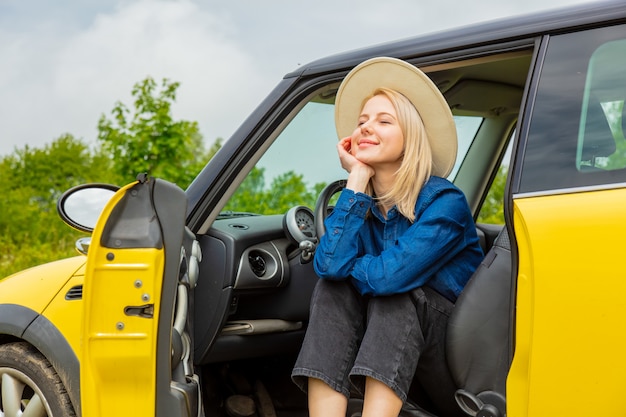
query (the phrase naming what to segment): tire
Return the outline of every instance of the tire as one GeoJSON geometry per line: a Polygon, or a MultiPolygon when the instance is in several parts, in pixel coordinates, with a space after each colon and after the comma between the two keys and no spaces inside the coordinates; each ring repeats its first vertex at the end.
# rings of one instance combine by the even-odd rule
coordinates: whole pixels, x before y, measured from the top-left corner
{"type": "Polygon", "coordinates": [[[48,360],[38,351],[26,342],[18,342],[4,345],[0,345],[0,415],[6,417],[18,417],[24,414],[45,417],[76,417],[75,413],[66,390],[57,373],[48,360]]]}

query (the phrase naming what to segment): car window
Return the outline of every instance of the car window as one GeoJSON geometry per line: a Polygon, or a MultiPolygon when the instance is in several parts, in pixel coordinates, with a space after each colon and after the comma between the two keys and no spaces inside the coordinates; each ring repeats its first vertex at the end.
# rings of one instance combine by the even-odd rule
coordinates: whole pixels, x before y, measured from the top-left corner
{"type": "Polygon", "coordinates": [[[314,207],[318,193],[325,185],[335,180],[345,178],[345,173],[339,165],[335,148],[337,136],[334,126],[334,104],[323,102],[317,97],[305,104],[268,149],[242,183],[224,209],[226,211],[255,213],[268,215],[284,213],[290,208],[299,204],[314,207]]]}
{"type": "MultiPolygon", "coordinates": [[[[509,170],[510,162],[514,141],[510,139],[506,151],[503,157],[499,168],[493,180],[481,207],[477,219],[477,223],[498,224],[505,225],[504,209],[505,187],[509,170]]],[[[512,132],[510,137],[514,136],[516,132],[512,132]]]]}
{"type": "MultiPolygon", "coordinates": [[[[333,181],[346,178],[347,174],[340,166],[336,151],[337,137],[334,121],[334,104],[317,95],[304,105],[261,158],[226,205],[223,211],[262,214],[280,214],[297,205],[303,205],[314,208],[317,196],[324,186],[333,181]]],[[[483,119],[481,117],[455,116],[459,142],[457,161],[449,177],[453,179],[483,119]]]]}
{"type": "Polygon", "coordinates": [[[540,78],[525,151],[519,192],[564,192],[573,188],[626,182],[626,157],[622,116],[626,94],[626,25],[616,26],[550,37],[545,61],[540,78]]]}
{"type": "Polygon", "coordinates": [[[475,137],[477,132],[483,121],[483,117],[469,116],[454,116],[457,132],[458,145],[457,158],[451,172],[447,177],[452,181],[455,177],[475,137]]]}

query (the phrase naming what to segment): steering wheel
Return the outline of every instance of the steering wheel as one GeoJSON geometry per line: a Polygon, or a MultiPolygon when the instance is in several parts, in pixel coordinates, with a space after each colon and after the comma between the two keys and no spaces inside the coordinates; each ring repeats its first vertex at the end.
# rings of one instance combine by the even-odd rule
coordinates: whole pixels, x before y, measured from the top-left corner
{"type": "Polygon", "coordinates": [[[324,221],[327,216],[329,202],[333,195],[345,188],[347,181],[344,179],[335,181],[327,185],[321,192],[317,200],[314,212],[314,220],[316,233],[318,241],[325,233],[324,221]]]}

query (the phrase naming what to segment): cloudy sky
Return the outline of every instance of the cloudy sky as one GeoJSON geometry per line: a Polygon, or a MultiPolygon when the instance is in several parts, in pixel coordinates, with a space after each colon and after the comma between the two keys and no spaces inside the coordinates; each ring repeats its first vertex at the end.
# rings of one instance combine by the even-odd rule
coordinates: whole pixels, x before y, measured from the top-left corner
{"type": "Polygon", "coordinates": [[[99,117],[110,112],[118,100],[132,108],[130,92],[134,84],[150,76],[159,81],[164,78],[181,83],[173,111],[175,118],[197,121],[207,144],[218,137],[227,138],[280,79],[285,74],[314,59],[352,49],[497,18],[559,7],[589,0],[386,0],[317,0],[309,2],[290,0],[0,0],[0,157],[25,146],[40,147],[67,132],[90,143],[95,142],[99,117]]]}

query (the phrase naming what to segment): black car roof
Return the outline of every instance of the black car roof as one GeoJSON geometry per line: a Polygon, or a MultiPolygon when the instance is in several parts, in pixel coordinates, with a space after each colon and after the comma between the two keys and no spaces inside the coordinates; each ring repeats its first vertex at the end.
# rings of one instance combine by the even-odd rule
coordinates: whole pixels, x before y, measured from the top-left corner
{"type": "Polygon", "coordinates": [[[377,56],[389,56],[405,59],[415,58],[425,54],[429,55],[495,43],[520,40],[544,34],[554,34],[596,25],[600,23],[607,24],[615,24],[626,21],[626,2],[622,0],[603,2],[599,1],[502,19],[466,26],[372,46],[326,57],[311,62],[286,75],[285,79],[297,76],[310,76],[328,72],[351,68],[366,59],[377,56]]]}

